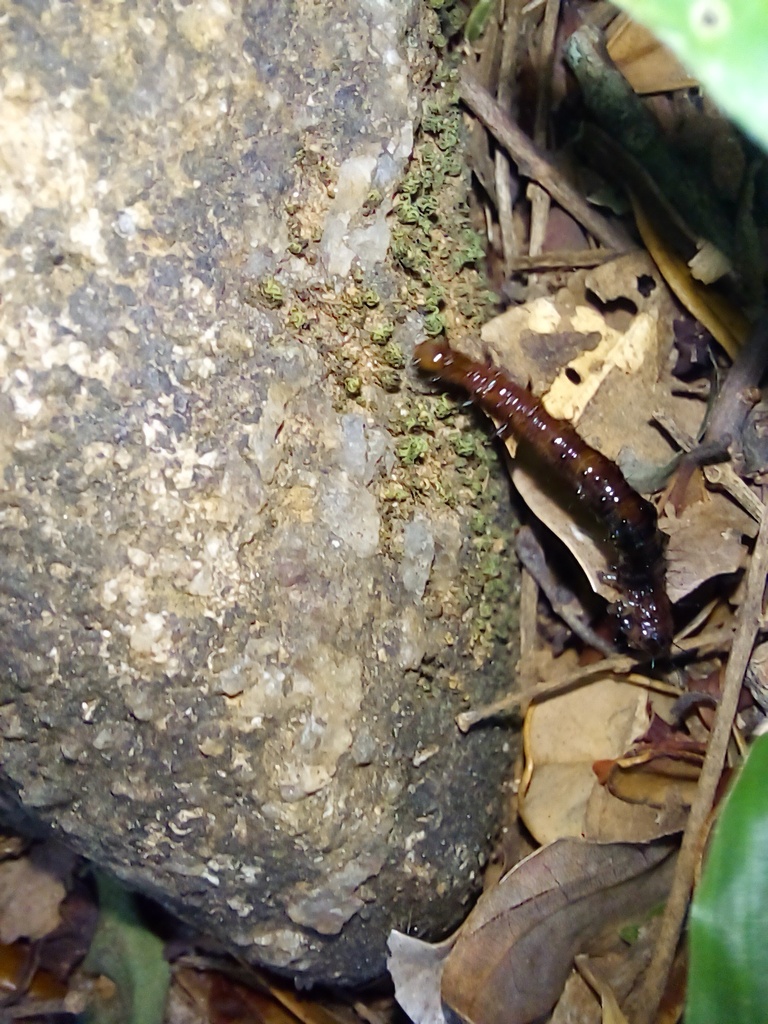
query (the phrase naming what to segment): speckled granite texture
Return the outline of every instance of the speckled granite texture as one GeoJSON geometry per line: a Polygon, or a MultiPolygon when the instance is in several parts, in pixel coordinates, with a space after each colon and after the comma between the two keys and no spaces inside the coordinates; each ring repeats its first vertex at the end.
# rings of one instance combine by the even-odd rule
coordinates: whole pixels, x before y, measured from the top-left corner
{"type": "MultiPolygon", "coordinates": [[[[328,312],[352,280],[374,282],[382,301],[398,294],[398,276],[386,264],[392,195],[411,153],[420,89],[432,59],[421,38],[421,8],[394,0],[297,2],[29,0],[5,5],[0,27],[0,747],[2,806],[13,823],[52,831],[247,959],[311,979],[359,982],[380,973],[390,926],[435,933],[455,922],[475,886],[497,812],[508,734],[500,728],[461,738],[452,721],[467,701],[498,697],[500,687],[469,656],[467,509],[455,503],[391,500],[401,464],[389,425],[402,396],[349,380],[328,312]],[[293,295],[313,314],[292,312],[293,295]]],[[[396,326],[404,351],[420,333],[419,318],[407,315],[396,326]]],[[[428,392],[406,366],[403,387],[428,392]]]]}

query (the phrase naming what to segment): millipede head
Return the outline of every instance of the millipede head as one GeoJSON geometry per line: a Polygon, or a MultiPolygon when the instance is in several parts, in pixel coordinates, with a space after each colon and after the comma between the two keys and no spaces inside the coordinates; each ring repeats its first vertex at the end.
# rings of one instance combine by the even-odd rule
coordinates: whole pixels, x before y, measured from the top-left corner
{"type": "Polygon", "coordinates": [[[673,625],[671,607],[665,591],[657,593],[652,589],[639,589],[626,592],[617,609],[619,627],[628,645],[635,650],[654,656],[659,656],[668,653],[673,638],[673,625]]]}
{"type": "Polygon", "coordinates": [[[441,339],[431,338],[423,341],[414,348],[414,360],[423,372],[439,375],[440,376],[452,359],[452,352],[447,342],[441,339]]]}

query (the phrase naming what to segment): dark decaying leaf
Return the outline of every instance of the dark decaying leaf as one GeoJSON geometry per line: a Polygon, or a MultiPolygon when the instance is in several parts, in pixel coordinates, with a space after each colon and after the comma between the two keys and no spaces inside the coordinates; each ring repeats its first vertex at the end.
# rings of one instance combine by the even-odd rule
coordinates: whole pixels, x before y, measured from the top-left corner
{"type": "Polygon", "coordinates": [[[99,912],[95,895],[84,881],[75,878],[70,889],[59,908],[60,924],[38,944],[38,951],[40,966],[48,970],[61,981],[67,980],[74,969],[85,957],[91,944],[98,920],[99,912]]]}
{"type": "Polygon", "coordinates": [[[443,969],[441,992],[446,1020],[474,1024],[527,1024],[549,1011],[556,1002],[577,953],[582,952],[601,931],[630,917],[640,915],[665,898],[671,875],[673,842],[661,841],[645,845],[592,843],[565,838],[537,851],[509,872],[496,888],[484,894],[465,923],[443,969]]]}

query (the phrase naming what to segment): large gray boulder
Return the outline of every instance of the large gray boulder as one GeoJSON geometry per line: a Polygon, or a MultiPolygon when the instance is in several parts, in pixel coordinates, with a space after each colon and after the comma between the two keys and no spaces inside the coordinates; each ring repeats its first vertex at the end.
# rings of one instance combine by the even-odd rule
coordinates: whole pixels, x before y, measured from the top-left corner
{"type": "Polygon", "coordinates": [[[398,363],[422,332],[423,317],[396,308],[402,280],[386,263],[393,193],[411,155],[422,81],[430,65],[419,8],[407,2],[161,2],[60,4],[33,0],[9,6],[0,22],[0,473],[0,794],[7,821],[55,834],[247,959],[311,979],[357,982],[380,973],[390,926],[435,933],[454,924],[475,887],[499,807],[499,783],[509,765],[508,732],[496,728],[462,738],[452,722],[456,711],[499,695],[510,675],[511,655],[494,641],[487,583],[499,598],[499,546],[487,543],[488,510],[465,462],[409,448],[401,421],[417,409],[435,452],[429,384],[398,363]],[[393,310],[395,334],[381,360],[364,342],[393,310]]]}

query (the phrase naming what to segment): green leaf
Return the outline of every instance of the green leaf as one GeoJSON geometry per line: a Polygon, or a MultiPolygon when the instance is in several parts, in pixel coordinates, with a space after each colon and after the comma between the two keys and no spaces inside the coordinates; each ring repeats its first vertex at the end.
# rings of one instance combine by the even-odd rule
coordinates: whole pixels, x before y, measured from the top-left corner
{"type": "Polygon", "coordinates": [[[715,827],[701,882],[696,891],[690,915],[690,961],[686,1024],[764,1024],[768,1021],[768,943],[765,938],[768,912],[768,734],[755,740],[738,778],[727,797],[715,827]]]}
{"type": "Polygon", "coordinates": [[[496,7],[496,0],[477,0],[467,19],[464,29],[465,39],[470,43],[476,42],[482,35],[485,29],[489,19],[496,7]]]}
{"type": "Polygon", "coordinates": [[[170,978],[170,966],[163,957],[163,942],[143,924],[137,912],[133,895],[116,880],[97,871],[96,876],[101,912],[94,938],[83,966],[88,973],[106,975],[117,987],[113,998],[106,1000],[96,997],[86,1010],[87,1024],[162,1024],[170,978]]]}
{"type": "Polygon", "coordinates": [[[768,152],[768,3],[764,0],[617,0],[618,5],[654,32],[690,69],[720,106],[768,152]]]}

